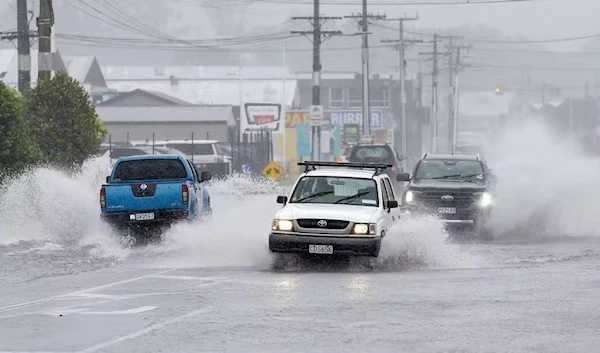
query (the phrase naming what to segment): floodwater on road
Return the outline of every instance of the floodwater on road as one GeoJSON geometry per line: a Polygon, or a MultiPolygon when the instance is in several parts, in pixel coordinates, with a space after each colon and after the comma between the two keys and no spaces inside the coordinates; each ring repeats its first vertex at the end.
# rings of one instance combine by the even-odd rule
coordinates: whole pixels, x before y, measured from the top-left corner
{"type": "Polygon", "coordinates": [[[266,244],[272,218],[279,206],[274,200],[280,188],[240,178],[210,185],[214,212],[213,224],[181,224],[168,231],[161,243],[133,248],[99,221],[98,190],[109,168],[100,161],[91,161],[80,174],[71,176],[49,169],[37,169],[0,187],[0,352],[466,352],[596,352],[600,346],[600,294],[600,219],[595,215],[600,165],[552,149],[552,140],[536,153],[539,163],[533,166],[519,144],[511,150],[514,137],[502,149],[506,161],[496,160],[500,196],[493,225],[502,232],[492,244],[449,239],[437,223],[427,220],[404,220],[385,239],[378,259],[337,259],[271,255],[266,244]],[[554,170],[557,162],[581,173],[581,183],[570,184],[554,170]],[[528,173],[514,173],[524,167],[528,173]]]}
{"type": "Polygon", "coordinates": [[[255,352],[593,352],[600,346],[598,295],[600,262],[599,240],[586,238],[575,243],[559,241],[538,245],[501,244],[469,246],[467,252],[481,256],[475,266],[422,266],[400,269],[365,269],[355,264],[294,259],[291,266],[278,271],[257,266],[233,267],[196,266],[170,267],[165,263],[154,265],[155,260],[147,256],[129,259],[114,266],[55,277],[42,278],[0,286],[0,351],[105,352],[218,352],[222,351],[255,352]]]}

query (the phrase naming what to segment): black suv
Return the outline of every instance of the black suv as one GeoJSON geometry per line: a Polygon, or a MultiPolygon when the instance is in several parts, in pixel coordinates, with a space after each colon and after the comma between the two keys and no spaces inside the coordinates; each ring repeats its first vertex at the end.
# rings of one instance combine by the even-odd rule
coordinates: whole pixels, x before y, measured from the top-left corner
{"type": "MultiPolygon", "coordinates": [[[[387,144],[358,144],[352,148],[352,150],[348,158],[348,162],[353,163],[384,164],[392,165],[393,167],[387,173],[392,181],[399,182],[398,176],[404,172],[401,165],[401,160],[396,150],[387,144]]],[[[403,183],[394,186],[397,191],[400,191],[399,187],[403,187],[403,183]]]]}
{"type": "Polygon", "coordinates": [[[409,182],[402,198],[402,202],[411,214],[437,216],[447,226],[457,225],[475,230],[477,235],[485,240],[491,240],[492,236],[486,224],[492,210],[495,185],[495,179],[485,161],[477,155],[439,154],[429,155],[425,154],[416,164],[412,176],[406,173],[399,175],[397,179],[409,182]]]}

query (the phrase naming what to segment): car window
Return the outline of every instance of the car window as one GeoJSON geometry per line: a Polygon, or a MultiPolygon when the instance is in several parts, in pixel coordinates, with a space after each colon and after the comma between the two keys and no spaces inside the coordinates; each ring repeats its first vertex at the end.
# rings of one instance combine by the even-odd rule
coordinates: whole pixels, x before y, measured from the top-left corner
{"type": "Polygon", "coordinates": [[[188,175],[187,171],[183,163],[178,159],[142,159],[144,160],[122,161],[118,163],[114,178],[117,181],[146,180],[177,179],[187,179],[188,175]]]}
{"type": "Polygon", "coordinates": [[[213,144],[207,143],[194,144],[188,143],[167,143],[166,145],[167,147],[176,149],[182,152],[187,155],[214,155],[215,151],[213,148],[213,144]]]}
{"type": "Polygon", "coordinates": [[[357,146],[353,149],[349,158],[351,162],[368,163],[390,163],[395,160],[395,158],[391,149],[389,146],[357,146]]]}
{"type": "Polygon", "coordinates": [[[301,178],[293,192],[289,203],[306,203],[335,204],[354,205],[378,207],[377,184],[373,179],[342,177],[306,176],[301,178]]]}
{"type": "Polygon", "coordinates": [[[149,154],[148,151],[144,149],[130,148],[113,148],[110,154],[111,158],[117,159],[119,158],[132,156],[141,155],[151,154],[151,151],[149,154]]]}
{"type": "Polygon", "coordinates": [[[389,200],[388,192],[387,191],[384,184],[383,180],[380,181],[382,194],[383,203],[384,207],[386,207],[385,206],[389,200]]]}
{"type": "Polygon", "coordinates": [[[393,188],[389,179],[390,178],[384,178],[383,180],[388,193],[389,199],[392,200],[396,200],[396,196],[395,196],[393,188]]]}

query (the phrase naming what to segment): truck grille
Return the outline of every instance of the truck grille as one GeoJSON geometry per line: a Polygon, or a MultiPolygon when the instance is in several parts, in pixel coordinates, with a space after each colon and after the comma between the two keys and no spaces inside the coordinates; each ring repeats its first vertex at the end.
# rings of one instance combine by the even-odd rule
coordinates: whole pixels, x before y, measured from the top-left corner
{"type": "Polygon", "coordinates": [[[416,195],[415,199],[429,206],[439,207],[450,206],[454,207],[465,208],[469,207],[475,203],[477,199],[477,195],[474,195],[474,191],[439,190],[434,191],[425,191],[417,195],[416,195]],[[447,195],[452,196],[453,200],[448,201],[442,200],[442,197],[447,195]]]}
{"type": "Polygon", "coordinates": [[[323,227],[318,224],[322,219],[298,219],[297,222],[300,227],[305,228],[329,229],[336,230],[343,230],[349,225],[350,221],[334,220],[328,220],[328,219],[322,220],[327,222],[327,224],[323,227]]]}

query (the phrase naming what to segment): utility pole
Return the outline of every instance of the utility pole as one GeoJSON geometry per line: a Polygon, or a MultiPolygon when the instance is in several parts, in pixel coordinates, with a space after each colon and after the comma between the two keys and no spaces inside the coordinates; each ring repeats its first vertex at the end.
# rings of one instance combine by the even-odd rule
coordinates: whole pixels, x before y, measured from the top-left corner
{"type": "Polygon", "coordinates": [[[450,53],[444,52],[439,52],[438,47],[439,35],[434,33],[433,38],[433,53],[420,53],[420,55],[433,55],[432,87],[431,108],[432,136],[432,152],[436,153],[438,149],[438,115],[437,117],[438,109],[438,85],[439,65],[438,63],[440,54],[441,55],[447,56],[450,53]]]}
{"type": "MultiPolygon", "coordinates": [[[[328,20],[336,20],[343,19],[340,17],[324,17],[320,16],[320,8],[319,0],[314,0],[314,12],[312,17],[293,17],[292,20],[297,20],[302,19],[312,21],[313,31],[293,31],[290,33],[295,34],[308,35],[312,34],[313,50],[313,76],[312,99],[312,105],[319,106],[321,105],[321,95],[320,88],[321,74],[320,45],[329,37],[335,35],[341,35],[341,31],[323,31],[322,28],[323,23],[328,20]]],[[[312,135],[311,152],[312,160],[316,161],[320,160],[321,154],[321,148],[320,144],[321,134],[321,126],[312,126],[311,137],[312,135]]]]}
{"type": "Polygon", "coordinates": [[[38,82],[44,79],[51,77],[51,72],[53,68],[51,34],[52,36],[52,27],[54,23],[53,9],[52,0],[40,0],[40,15],[37,19],[37,24],[39,35],[38,71],[38,82]]]}
{"type": "Polygon", "coordinates": [[[454,153],[456,148],[458,130],[459,118],[459,100],[460,92],[459,77],[459,73],[461,69],[462,62],[461,61],[461,50],[464,49],[468,50],[472,47],[461,45],[455,45],[456,55],[456,63],[454,67],[454,73],[450,72],[450,75],[454,74],[453,97],[453,106],[454,108],[451,117],[451,124],[450,126],[452,130],[451,140],[452,146],[452,153],[454,153]]]}
{"type": "Polygon", "coordinates": [[[18,90],[22,93],[30,89],[31,79],[31,63],[30,52],[29,31],[29,27],[27,15],[27,0],[18,0],[17,5],[17,16],[18,38],[18,90]]]}
{"type": "Polygon", "coordinates": [[[387,20],[398,21],[399,23],[399,40],[382,40],[381,43],[398,43],[397,47],[399,52],[399,75],[401,95],[400,105],[402,138],[401,142],[402,160],[403,171],[408,170],[408,142],[407,122],[406,109],[406,99],[405,78],[406,74],[405,63],[405,59],[406,43],[417,43],[424,42],[421,40],[405,40],[403,27],[404,21],[419,20],[418,13],[416,17],[409,18],[405,16],[400,18],[390,19],[387,20]]]}
{"type": "Polygon", "coordinates": [[[454,37],[450,36],[449,41],[448,50],[450,54],[448,67],[449,67],[448,73],[449,83],[449,93],[447,101],[448,103],[448,131],[448,143],[452,152],[454,151],[454,111],[455,89],[454,82],[455,70],[453,62],[454,44],[454,37]]]}
{"type": "Polygon", "coordinates": [[[363,107],[363,128],[362,135],[372,140],[371,133],[370,99],[369,70],[368,29],[368,19],[382,20],[386,18],[385,15],[369,15],[367,12],[367,0],[362,0],[362,14],[358,15],[343,16],[346,18],[352,18],[356,19],[360,18],[359,25],[363,37],[362,44],[362,85],[363,107]]]}
{"type": "Polygon", "coordinates": [[[438,64],[438,49],[437,44],[438,42],[438,38],[437,34],[434,34],[433,41],[433,61],[432,84],[432,101],[431,105],[432,109],[432,152],[435,153],[437,152],[438,144],[438,133],[437,104],[438,64]]]}

